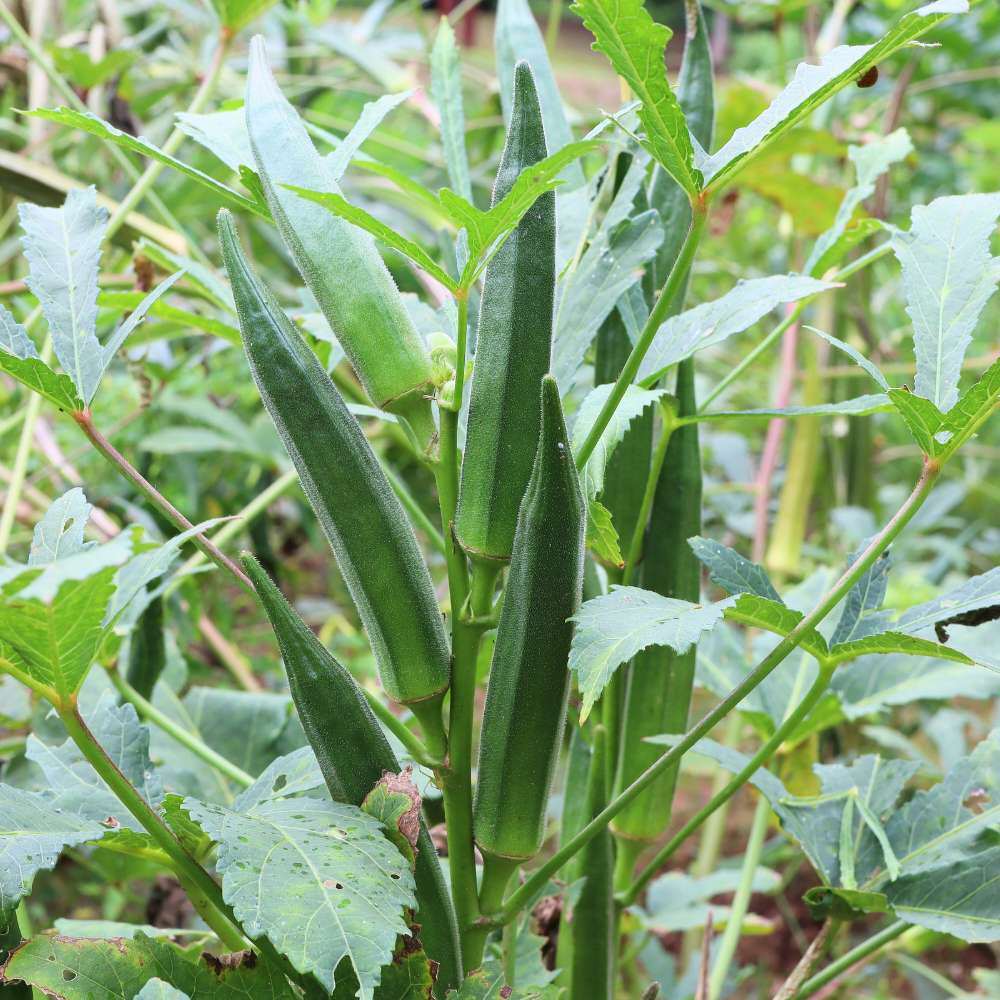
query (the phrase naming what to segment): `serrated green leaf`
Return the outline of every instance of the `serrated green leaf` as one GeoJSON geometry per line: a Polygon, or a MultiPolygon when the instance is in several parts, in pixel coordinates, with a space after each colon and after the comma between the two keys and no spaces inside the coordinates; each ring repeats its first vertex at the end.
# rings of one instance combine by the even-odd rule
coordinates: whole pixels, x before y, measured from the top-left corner
{"type": "Polygon", "coordinates": [[[193,958],[174,944],[138,933],[132,938],[104,939],[75,938],[48,934],[39,935],[22,945],[11,957],[4,970],[6,980],[27,982],[45,994],[67,1000],[132,1000],[151,979],[159,979],[192,998],[199,1000],[294,1000],[295,995],[282,975],[269,963],[256,961],[246,953],[223,961],[207,952],[193,958]]]}
{"type": "MultiPolygon", "coordinates": [[[[136,331],[130,336],[133,347],[158,339],[166,339],[191,336],[193,331],[201,331],[221,339],[234,346],[241,346],[240,332],[237,328],[215,317],[161,301],[155,301],[148,310],[148,316],[161,322],[154,324],[154,330],[136,331]]],[[[101,290],[98,297],[99,307],[121,312],[130,312],[138,306],[144,297],[138,292],[115,290],[101,290]]]]}
{"type": "Polygon", "coordinates": [[[24,326],[19,323],[5,306],[0,305],[0,350],[20,360],[37,357],[37,352],[24,326]]]}
{"type": "Polygon", "coordinates": [[[30,892],[34,877],[39,871],[52,869],[64,848],[100,838],[106,831],[98,822],[70,813],[62,812],[42,796],[0,783],[0,913],[11,910],[30,892]]]}
{"type": "MultiPolygon", "coordinates": [[[[710,902],[715,896],[736,892],[740,879],[740,868],[735,866],[720,868],[706,876],[694,876],[672,871],[658,877],[649,885],[641,918],[643,926],[656,933],[670,933],[704,927],[710,912],[713,917],[713,927],[720,929],[725,925],[729,912],[727,907],[710,902]]],[[[772,894],[780,888],[781,880],[776,871],[759,866],[752,875],[751,888],[754,893],[772,894]]]]}
{"type": "Polygon", "coordinates": [[[651,646],[667,646],[681,654],[697,642],[702,633],[715,627],[734,602],[733,598],[713,603],[697,604],[667,597],[635,587],[618,586],[609,593],[585,602],[572,620],[576,623],[569,661],[569,668],[575,672],[583,699],[581,721],[585,719],[617,668],[641,650],[651,646]]]}
{"type": "Polygon", "coordinates": [[[211,0],[212,5],[218,15],[221,25],[234,35],[271,8],[277,0],[211,0]]]}
{"type": "Polygon", "coordinates": [[[842,352],[846,354],[868,374],[886,393],[891,388],[881,371],[868,359],[850,345],[832,335],[811,326],[805,324],[806,329],[820,337],[842,352]]]}
{"type": "Polygon", "coordinates": [[[102,375],[119,349],[142,322],[166,292],[184,275],[184,271],[179,271],[166,278],[138,302],[127,317],[108,339],[107,343],[102,348],[102,375]]]}
{"type": "Polygon", "coordinates": [[[439,111],[441,135],[450,185],[466,200],[472,201],[472,192],[465,138],[466,129],[462,88],[460,55],[455,42],[454,32],[447,18],[442,17],[431,53],[431,93],[439,111]]]}
{"type": "Polygon", "coordinates": [[[146,140],[118,129],[90,113],[62,107],[55,109],[36,109],[26,113],[36,117],[77,129],[107,140],[121,148],[167,165],[212,191],[222,203],[234,208],[267,218],[268,214],[266,206],[237,192],[208,175],[164,152],[146,140]]]}
{"type": "Polygon", "coordinates": [[[694,536],[688,539],[688,543],[695,555],[706,567],[713,582],[731,595],[749,593],[780,603],[781,599],[764,568],[747,559],[728,546],[700,536],[694,536]]]}
{"type": "Polygon", "coordinates": [[[197,114],[182,112],[176,115],[177,128],[208,150],[235,173],[239,174],[241,167],[253,168],[254,160],[247,130],[244,107],[234,109],[197,114]]]}
{"type": "Polygon", "coordinates": [[[386,772],[361,803],[361,810],[379,821],[389,839],[412,865],[415,860],[421,820],[421,797],[412,778],[412,769],[408,768],[397,774],[386,772]]]}
{"type": "MultiPolygon", "coordinates": [[[[784,636],[790,634],[804,617],[801,612],[789,608],[775,601],[749,593],[743,593],[732,603],[726,607],[725,616],[729,620],[784,636]]],[[[814,629],[810,629],[805,634],[800,644],[801,648],[820,659],[824,659],[828,654],[827,644],[821,635],[814,629]]]]}
{"type": "Polygon", "coordinates": [[[901,264],[903,289],[913,326],[916,357],[915,394],[933,402],[943,412],[958,401],[958,387],[963,359],[979,316],[1000,280],[1000,261],[990,254],[990,239],[1000,216],[1000,193],[946,196],[912,210],[910,231],[893,234],[892,247],[901,264]]]}
{"type": "Polygon", "coordinates": [[[220,844],[217,865],[222,876],[223,894],[250,937],[267,936],[301,973],[313,973],[331,992],[336,984],[335,969],[345,957],[360,982],[358,996],[370,1000],[380,979],[380,968],[391,960],[397,936],[409,932],[401,914],[416,905],[413,876],[405,859],[385,837],[378,822],[354,806],[304,797],[262,801],[243,814],[187,798],[184,809],[220,844]],[[296,885],[296,894],[286,892],[289,884],[296,885]]]}
{"type": "Polygon", "coordinates": [[[789,418],[812,416],[861,416],[892,409],[886,394],[876,393],[830,403],[810,405],[793,405],[784,407],[698,413],[695,418],[698,422],[734,419],[758,419],[778,417],[789,418]]]}
{"type": "Polygon", "coordinates": [[[762,113],[746,126],[738,129],[720,149],[699,164],[710,187],[716,191],[729,182],[748,161],[809,116],[814,110],[843,88],[854,82],[868,70],[930,30],[952,14],[966,12],[969,6],[966,0],[937,0],[904,15],[879,41],[869,46],[839,46],[826,54],[819,65],[799,64],[790,82],[762,113]]]}
{"type": "Polygon", "coordinates": [[[935,437],[940,431],[944,416],[933,402],[904,389],[893,388],[888,391],[887,395],[902,417],[915,441],[924,454],[933,457],[939,452],[939,444],[935,437]]]}
{"type": "MultiPolygon", "coordinates": [[[[881,608],[887,589],[890,558],[888,551],[881,554],[853,585],[844,599],[840,616],[830,640],[831,647],[864,637],[870,632],[866,618],[881,608]]],[[[849,556],[848,567],[863,554],[864,545],[849,556]]],[[[873,631],[884,631],[884,626],[873,631]]]]}
{"type": "Polygon", "coordinates": [[[661,325],[640,367],[637,380],[643,386],[653,385],[672,366],[700,351],[747,329],[760,320],[779,305],[805,299],[837,286],[808,276],[789,274],[742,281],[720,298],[697,306],[669,319],[661,325]]]}
{"type": "Polygon", "coordinates": [[[641,103],[639,118],[645,130],[643,145],[660,164],[692,198],[703,188],[702,172],[695,166],[694,151],[685,116],[667,79],[664,55],[666,44],[672,33],[668,27],[655,22],[640,0],[579,0],[571,9],[580,15],[585,25],[595,38],[593,47],[607,56],[618,74],[627,82],[641,103]]]}
{"type": "Polygon", "coordinates": [[[0,368],[27,387],[37,393],[63,411],[72,413],[84,410],[84,404],[78,395],[72,379],[67,375],[56,372],[39,358],[35,357],[20,358],[0,349],[0,368]]]}
{"type": "Polygon", "coordinates": [[[804,267],[805,273],[818,277],[837,264],[844,254],[844,235],[859,206],[874,193],[877,180],[894,164],[906,158],[914,149],[907,130],[901,128],[862,146],[849,146],[848,155],[856,170],[856,184],[845,193],[833,225],[818,238],[804,267]]]}
{"type": "MultiPolygon", "coordinates": [[[[581,485],[587,498],[591,500],[599,494],[603,488],[607,464],[614,450],[622,440],[631,422],[650,406],[663,397],[664,389],[648,390],[630,385],[603,432],[581,472],[581,485]]],[[[593,388],[580,404],[573,427],[571,443],[574,451],[579,450],[589,433],[614,386],[610,383],[593,388]]]]}
{"type": "Polygon", "coordinates": [[[398,93],[386,95],[374,101],[366,102],[359,116],[349,131],[332,152],[325,157],[325,162],[330,175],[335,182],[339,182],[364,143],[374,132],[389,113],[412,96],[413,90],[406,90],[398,93]]]}
{"type": "Polygon", "coordinates": [[[974,434],[986,419],[994,413],[1000,403],[1000,357],[989,368],[944,416],[942,429],[948,436],[947,442],[943,443],[939,451],[942,461],[948,460],[960,446],[974,434]]]}
{"type": "Polygon", "coordinates": [[[611,512],[597,500],[589,500],[588,505],[588,513],[586,533],[586,545],[601,561],[620,568],[624,566],[624,561],[620,548],[620,540],[613,523],[611,512]]]}
{"type": "Polygon", "coordinates": [[[319,204],[332,214],[364,230],[391,248],[406,256],[427,273],[453,292],[459,288],[458,283],[418,244],[402,235],[364,210],[353,205],[340,194],[319,192],[292,185],[283,185],[300,197],[319,204]]]}
{"type": "Polygon", "coordinates": [[[53,501],[40,521],[35,525],[28,561],[29,566],[46,565],[79,553],[94,545],[84,541],[84,531],[92,510],[92,505],[88,503],[82,489],[76,486],[53,501]]]}
{"type": "Polygon", "coordinates": [[[830,658],[838,664],[864,656],[875,654],[883,655],[892,654],[921,657],[934,657],[974,666],[975,660],[958,650],[924,639],[889,631],[833,645],[830,649],[830,658]]]}
{"type": "Polygon", "coordinates": [[[940,623],[944,624],[949,620],[1000,603],[1000,567],[995,567],[987,572],[971,578],[956,588],[938,597],[910,608],[902,614],[892,627],[896,630],[911,634],[931,631],[940,623]]]}

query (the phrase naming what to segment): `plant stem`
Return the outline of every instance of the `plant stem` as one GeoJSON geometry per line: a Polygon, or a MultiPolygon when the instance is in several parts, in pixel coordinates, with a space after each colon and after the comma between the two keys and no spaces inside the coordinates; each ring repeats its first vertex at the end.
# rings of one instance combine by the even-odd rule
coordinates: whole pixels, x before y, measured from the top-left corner
{"type": "Polygon", "coordinates": [[[366,688],[361,688],[374,713],[378,718],[403,745],[415,762],[422,765],[433,768],[441,767],[442,762],[432,758],[427,748],[411,729],[387,707],[377,695],[366,688]]]}
{"type": "Polygon", "coordinates": [[[746,846],[740,881],[731,904],[726,926],[714,962],[709,982],[708,1000],[718,1000],[724,984],[741,935],[743,919],[747,912],[752,892],[753,880],[759,863],[771,812],[770,804],[762,794],[758,800],[746,846]]]}
{"type": "Polygon", "coordinates": [[[462,409],[464,390],[467,348],[468,326],[468,290],[463,290],[455,296],[458,311],[457,326],[456,355],[453,408],[457,414],[462,409]]]}
{"type": "Polygon", "coordinates": [[[172,867],[195,908],[212,930],[229,949],[236,951],[242,950],[246,943],[241,933],[227,915],[220,888],[204,869],[188,853],[161,818],[115,765],[85,724],[76,707],[73,703],[70,707],[57,706],[58,713],[70,736],[89,762],[122,803],[170,859],[172,867]]]}
{"type": "MultiPolygon", "coordinates": [[[[236,515],[210,538],[211,543],[219,549],[242,530],[298,481],[298,470],[292,469],[285,472],[252,500],[236,515]]],[[[202,565],[208,557],[200,550],[185,561],[175,575],[178,580],[202,565]]]]}
{"type": "Polygon", "coordinates": [[[895,539],[920,508],[940,474],[940,464],[925,459],[923,471],[913,490],[894,515],[809,614],[804,617],[774,648],[745,679],[708,713],[672,748],[666,752],[544,863],[506,900],[503,908],[483,919],[489,925],[500,925],[510,920],[559,869],[596,835],[631,801],[647,787],[667,768],[677,763],[698,740],[705,736],[798,647],[806,635],[836,607],[855,583],[895,539]]]}
{"type": "Polygon", "coordinates": [[[707,219],[707,204],[699,201],[692,206],[692,221],[680,251],[651,311],[650,315],[602,408],[576,456],[577,467],[582,469],[593,451],[630,385],[634,382],[643,361],[661,325],[668,314],[674,299],[684,285],[707,219]]]}
{"type": "Polygon", "coordinates": [[[837,977],[868,958],[883,947],[898,937],[910,926],[901,919],[887,926],[883,930],[862,942],[829,965],[819,973],[807,980],[796,994],[794,1000],[806,1000],[837,977]]]}
{"type": "Polygon", "coordinates": [[[632,582],[642,554],[643,542],[668,446],[672,435],[673,425],[665,420],[661,432],[661,436],[654,450],[638,514],[628,548],[621,583],[625,587],[632,582]]]}
{"type": "Polygon", "coordinates": [[[788,715],[770,738],[758,750],[743,769],[739,772],[693,816],[685,824],[652,858],[626,892],[622,894],[620,901],[623,906],[631,905],[662,866],[691,835],[718,809],[727,802],[749,781],[759,768],[766,766],[782,744],[808,716],[828,688],[834,668],[833,664],[824,664],[820,668],[816,679],[796,709],[788,715]]]}
{"type": "MultiPolygon", "coordinates": [[[[94,425],[89,408],[73,414],[74,419],[97,450],[146,496],[157,509],[181,531],[188,531],[194,528],[193,524],[162,495],[113,445],[94,425]]],[[[233,561],[226,556],[204,534],[196,533],[191,540],[219,566],[229,571],[250,593],[254,593],[254,589],[248,577],[233,561]]]]}
{"type": "Polygon", "coordinates": [[[252,776],[215,751],[196,736],[183,728],[157,708],[130,685],[126,679],[116,670],[109,670],[108,674],[113,684],[125,701],[133,705],[142,718],[154,724],[209,765],[244,788],[250,786],[255,780],[252,776]]]}
{"type": "MultiPolygon", "coordinates": [[[[126,220],[129,213],[142,201],[165,168],[165,164],[159,161],[150,161],[150,163],[118,206],[108,223],[106,238],[110,239],[126,220]]],[[[211,64],[187,110],[187,114],[196,114],[203,110],[208,101],[221,73],[229,47],[230,36],[226,33],[221,33],[218,40],[211,64]]],[[[185,133],[175,126],[162,146],[162,152],[169,157],[178,149],[185,137],[185,133]]]]}

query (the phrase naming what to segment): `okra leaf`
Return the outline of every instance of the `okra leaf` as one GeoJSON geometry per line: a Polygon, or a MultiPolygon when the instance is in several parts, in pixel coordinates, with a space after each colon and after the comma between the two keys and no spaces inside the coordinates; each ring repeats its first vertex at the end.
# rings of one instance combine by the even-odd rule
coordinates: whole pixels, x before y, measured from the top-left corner
{"type": "Polygon", "coordinates": [[[651,386],[671,367],[701,350],[749,328],[779,305],[805,299],[839,286],[804,275],[790,274],[741,281],[721,298],[697,306],[669,319],[661,325],[639,370],[637,381],[644,386],[651,386]]]}
{"type": "Polygon", "coordinates": [[[84,531],[93,507],[87,500],[82,489],[76,486],[53,501],[40,521],[35,525],[28,560],[29,567],[45,565],[84,551],[96,543],[84,541],[84,531]]]}
{"type": "Polygon", "coordinates": [[[597,500],[591,499],[588,504],[588,514],[586,532],[586,546],[603,562],[619,568],[624,567],[624,561],[620,548],[620,540],[613,523],[611,512],[597,500]]]}
{"type": "Polygon", "coordinates": [[[338,183],[363,144],[374,132],[389,113],[412,96],[413,90],[405,90],[398,93],[386,95],[374,101],[366,102],[358,119],[334,150],[324,157],[327,168],[334,181],[338,183]]]}
{"type": "Polygon", "coordinates": [[[731,548],[713,540],[698,536],[688,538],[688,544],[698,559],[705,565],[713,582],[731,595],[746,593],[754,594],[781,604],[781,599],[764,568],[747,559],[731,548]]]}
{"type": "Polygon", "coordinates": [[[916,635],[934,630],[941,641],[947,641],[947,624],[965,624],[961,619],[974,616],[975,612],[994,607],[1000,603],[1000,567],[995,567],[987,572],[971,578],[956,588],[934,599],[924,602],[905,611],[892,626],[895,630],[909,634],[916,635]]]}
{"type": "Polygon", "coordinates": [[[893,409],[886,394],[874,393],[830,403],[810,405],[795,405],[773,408],[758,408],[745,410],[717,411],[696,414],[693,419],[697,422],[734,419],[756,419],[778,417],[791,418],[813,416],[861,416],[893,409]]]}
{"type": "Polygon", "coordinates": [[[843,237],[859,206],[874,193],[877,180],[894,164],[906,158],[914,149],[908,133],[904,128],[899,128],[890,134],[862,146],[849,146],[848,155],[856,170],[856,183],[846,193],[839,207],[833,225],[818,238],[804,267],[805,274],[820,276],[839,262],[845,249],[843,237]]]}
{"type": "MultiPolygon", "coordinates": [[[[803,617],[802,613],[773,600],[748,593],[742,593],[735,602],[726,606],[725,615],[727,619],[749,626],[766,630],[782,636],[787,636],[796,628],[803,617]]],[[[829,653],[826,642],[816,629],[810,629],[805,632],[800,645],[803,649],[819,659],[824,659],[829,653]]]]}
{"type": "Polygon", "coordinates": [[[212,6],[218,15],[221,25],[231,34],[236,34],[269,9],[275,4],[276,0],[211,0],[212,6]]]}
{"type": "Polygon", "coordinates": [[[595,38],[593,48],[604,53],[641,102],[639,118],[645,130],[643,145],[660,164],[692,198],[698,194],[704,183],[702,173],[696,166],[693,146],[684,114],[667,78],[664,54],[666,45],[672,34],[669,28],[655,22],[640,0],[579,0],[571,9],[580,15],[585,25],[595,38]]]}
{"type": "Polygon", "coordinates": [[[734,597],[712,603],[698,604],[666,597],[640,588],[618,586],[609,593],[585,602],[573,620],[576,625],[569,661],[569,668],[575,672],[583,699],[581,721],[585,719],[617,668],[640,651],[650,646],[667,646],[681,654],[696,643],[702,633],[715,627],[722,619],[724,612],[735,603],[734,597]]]}
{"type": "Polygon", "coordinates": [[[301,197],[320,205],[332,214],[343,219],[364,230],[410,259],[429,275],[453,292],[459,288],[459,284],[418,244],[402,235],[364,210],[348,202],[342,195],[328,192],[315,191],[293,185],[282,185],[301,197]]]}
{"type": "Polygon", "coordinates": [[[945,416],[931,400],[915,394],[906,389],[893,388],[888,391],[887,396],[902,417],[917,445],[925,455],[934,456],[938,453],[939,447],[936,437],[940,430],[945,416]]]}
{"type": "Polygon", "coordinates": [[[64,107],[54,109],[35,109],[27,114],[73,128],[107,140],[119,147],[170,167],[212,191],[224,204],[268,219],[266,206],[241,194],[207,174],[164,152],[142,137],[136,137],[115,127],[89,112],[82,112],[64,107]]]}
{"type": "Polygon", "coordinates": [[[806,329],[820,337],[842,352],[846,354],[874,380],[884,392],[888,392],[890,387],[882,372],[871,361],[850,345],[834,336],[809,325],[804,325],[806,329]]]}
{"type": "Polygon", "coordinates": [[[30,892],[34,877],[39,871],[53,869],[64,848],[100,838],[107,829],[94,820],[61,811],[43,796],[0,783],[0,913],[11,910],[30,892]]]}
{"type": "MultiPolygon", "coordinates": [[[[217,318],[157,299],[147,305],[147,316],[158,321],[150,331],[130,331],[131,345],[137,346],[155,339],[169,339],[173,337],[189,337],[196,329],[235,346],[241,346],[239,329],[217,318]]],[[[141,292],[118,290],[101,290],[98,296],[98,305],[103,308],[123,312],[132,312],[145,300],[141,292]]]]}
{"type": "Polygon", "coordinates": [[[121,346],[145,319],[150,310],[154,308],[165,293],[184,275],[184,271],[179,271],[166,278],[138,302],[127,317],[108,339],[106,344],[101,348],[102,375],[121,346]]]}
{"type": "Polygon", "coordinates": [[[101,247],[108,219],[108,211],[98,204],[94,188],[70,190],[62,207],[44,208],[30,204],[19,205],[19,215],[24,232],[23,247],[29,267],[28,286],[39,300],[48,323],[53,347],[61,366],[70,376],[84,403],[90,403],[103,372],[102,349],[95,332],[97,321],[97,284],[101,247]]]}
{"type": "Polygon", "coordinates": [[[24,326],[17,322],[15,318],[6,307],[0,305],[0,351],[12,355],[15,359],[24,360],[37,357],[37,352],[24,326]]]}
{"type": "Polygon", "coordinates": [[[969,11],[967,0],[937,0],[905,15],[877,42],[868,46],[839,46],[826,54],[819,65],[799,64],[790,82],[762,113],[746,126],[738,129],[718,151],[702,160],[699,165],[709,186],[716,190],[728,183],[739,170],[835,94],[861,77],[871,68],[931,29],[952,14],[969,11]]]}
{"type": "Polygon", "coordinates": [[[833,677],[832,686],[848,719],[857,719],[875,715],[892,706],[906,705],[923,700],[942,700],[960,697],[983,699],[994,696],[1000,689],[1000,677],[985,669],[971,669],[965,664],[936,658],[917,661],[907,655],[884,654],[859,658],[839,666],[833,677]]]}
{"type": "MultiPolygon", "coordinates": [[[[379,986],[375,994],[375,1000],[424,1000],[431,997],[435,981],[426,952],[421,948],[412,951],[412,943],[400,944],[392,961],[383,967],[379,986]]],[[[330,1000],[350,1000],[356,995],[356,981],[349,982],[346,977],[342,977],[330,1000]]]]}
{"type": "Polygon", "coordinates": [[[559,1000],[564,993],[563,989],[555,984],[540,986],[507,986],[501,963],[496,961],[486,963],[465,978],[459,990],[448,991],[447,1000],[493,1000],[500,997],[506,1000],[559,1000]]]}
{"type": "MultiPolygon", "coordinates": [[[[105,830],[129,829],[141,833],[144,828],[128,812],[87,760],[74,742],[69,739],[59,745],[48,745],[32,734],[28,738],[25,756],[45,774],[47,786],[46,796],[54,807],[64,813],[102,824],[105,830]]],[[[106,692],[85,716],[88,728],[118,769],[151,805],[158,806],[163,798],[162,783],[149,757],[149,729],[140,722],[133,706],[129,704],[117,704],[112,693],[106,692]]]]}
{"type": "Polygon", "coordinates": [[[37,935],[14,952],[4,969],[5,981],[28,983],[46,995],[69,1000],[130,1000],[153,980],[160,980],[185,995],[200,1000],[294,1000],[295,995],[282,974],[271,963],[254,961],[250,952],[229,956],[227,962],[206,951],[195,958],[178,945],[140,933],[133,936],[104,939],[45,934],[37,935]]]}
{"type": "Polygon", "coordinates": [[[462,90],[461,62],[452,27],[446,18],[442,17],[431,53],[431,93],[439,112],[441,136],[450,185],[459,194],[469,202],[473,199],[465,137],[466,127],[462,90]]]}
{"type": "Polygon", "coordinates": [[[202,113],[181,112],[176,115],[177,128],[208,150],[234,173],[239,174],[241,167],[253,168],[254,160],[246,124],[245,109],[241,107],[236,109],[202,113]]]}
{"type": "Polygon", "coordinates": [[[903,289],[913,326],[916,357],[915,394],[931,401],[944,412],[958,401],[958,388],[963,358],[980,315],[1000,280],[1000,259],[992,258],[989,241],[1000,216],[1000,192],[942,197],[925,206],[913,207],[909,232],[894,232],[892,246],[901,265],[903,289]]]}
{"type": "MultiPolygon", "coordinates": [[[[614,450],[624,437],[630,423],[648,407],[663,397],[665,390],[647,390],[630,384],[581,472],[581,486],[588,500],[593,500],[603,489],[606,466],[614,450]]],[[[610,383],[595,387],[585,397],[578,410],[572,433],[572,445],[574,452],[579,450],[589,433],[614,386],[610,383]]]]}
{"type": "Polygon", "coordinates": [[[648,211],[627,219],[614,229],[602,225],[582,256],[578,265],[564,282],[556,313],[553,352],[553,371],[563,390],[567,391],[600,327],[627,290],[641,281],[643,270],[653,259],[663,240],[664,230],[657,211],[648,211]]]}
{"type": "MultiPolygon", "coordinates": [[[[864,637],[871,632],[866,626],[865,617],[881,608],[887,590],[890,559],[888,551],[882,553],[854,584],[844,600],[840,617],[830,641],[830,647],[864,637]]],[[[865,546],[863,544],[859,549],[852,553],[848,560],[848,566],[852,565],[862,555],[865,546]]],[[[886,631],[884,626],[874,631],[886,631]]]]}
{"type": "Polygon", "coordinates": [[[1000,404],[1000,357],[987,370],[944,416],[941,428],[947,439],[942,445],[939,452],[942,461],[946,461],[966,441],[971,437],[1000,404]]]}
{"type": "Polygon", "coordinates": [[[186,798],[185,809],[219,845],[217,867],[222,877],[223,896],[250,937],[267,936],[300,973],[313,973],[330,992],[336,987],[335,970],[342,959],[346,958],[361,984],[357,996],[370,1000],[379,982],[381,967],[391,961],[397,936],[410,933],[402,912],[416,905],[413,876],[405,859],[386,837],[377,821],[352,805],[301,797],[260,801],[244,813],[186,798]],[[289,885],[297,886],[294,895],[286,892],[289,885]]]}
{"type": "MultiPolygon", "coordinates": [[[[670,872],[660,876],[650,883],[640,917],[643,926],[656,933],[670,933],[704,927],[710,913],[713,918],[713,927],[719,929],[725,926],[730,912],[728,907],[710,902],[714,897],[737,890],[741,874],[740,867],[722,867],[706,876],[692,876],[677,872],[670,872]]],[[[752,893],[772,894],[780,888],[781,880],[777,872],[762,866],[755,868],[751,882],[752,893]]],[[[750,914],[743,933],[767,933],[766,925],[750,914]]]]}
{"type": "MultiPolygon", "coordinates": [[[[509,122],[512,108],[515,66],[522,59],[529,64],[534,78],[548,149],[553,152],[571,143],[573,136],[541,31],[527,0],[499,0],[496,13],[495,43],[496,65],[500,95],[505,122],[509,122]]],[[[588,215],[588,198],[584,183],[584,175],[580,164],[570,163],[566,169],[567,185],[556,192],[557,233],[556,270],[559,274],[575,253],[583,237],[588,215]]]]}
{"type": "Polygon", "coordinates": [[[891,631],[887,631],[831,645],[829,656],[832,660],[839,663],[871,654],[902,654],[907,656],[932,657],[973,665],[977,662],[962,652],[928,640],[891,631]]]}
{"type": "Polygon", "coordinates": [[[56,372],[39,358],[30,356],[23,359],[0,349],[0,369],[65,412],[74,413],[84,409],[84,403],[79,397],[74,383],[68,375],[56,372]]]}

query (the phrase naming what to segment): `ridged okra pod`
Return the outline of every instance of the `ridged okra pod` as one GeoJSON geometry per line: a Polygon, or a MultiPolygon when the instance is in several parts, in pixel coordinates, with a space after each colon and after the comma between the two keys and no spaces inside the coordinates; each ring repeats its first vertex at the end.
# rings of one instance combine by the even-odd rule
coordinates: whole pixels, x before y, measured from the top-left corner
{"type": "MultiPolygon", "coordinates": [[[[532,470],[533,450],[526,443],[537,441],[539,426],[539,386],[550,368],[555,277],[555,195],[551,191],[539,197],[487,266],[482,292],[467,436],[455,530],[460,544],[474,557],[505,561],[510,559],[520,503],[532,470]]],[[[534,79],[527,63],[521,61],[515,69],[512,113],[493,193],[494,206],[509,192],[522,170],[547,157],[546,142],[534,79]]]]}
{"type": "Polygon", "coordinates": [[[263,400],[299,474],[303,488],[330,543],[369,638],[384,689],[393,700],[412,706],[430,738],[440,729],[440,703],[450,677],[449,648],[434,590],[409,521],[362,431],[322,366],[274,299],[252,271],[241,249],[231,216],[224,210],[219,217],[220,238],[251,370],[263,400]]]}
{"type": "MultiPolygon", "coordinates": [[[[246,555],[242,561],[275,632],[298,715],[333,799],[359,805],[386,771],[398,773],[401,766],[353,677],[319,641],[255,559],[246,555]]],[[[457,924],[437,854],[422,820],[415,863],[418,909],[415,920],[421,925],[420,936],[428,956],[440,963],[436,995],[442,998],[447,990],[458,987],[461,977],[457,924]]]]}
{"type": "Polygon", "coordinates": [[[339,195],[339,187],[313,145],[298,114],[279,89],[268,65],[263,39],[255,37],[251,44],[245,108],[248,131],[256,167],[270,211],[284,242],[374,405],[403,413],[413,421],[425,425],[430,418],[429,401],[423,397],[433,377],[430,356],[371,237],[344,220],[331,216],[283,185],[292,185],[339,195]]]}
{"type": "Polygon", "coordinates": [[[534,465],[519,514],[505,598],[496,637],[482,725],[474,815],[475,840],[483,854],[524,861],[537,853],[543,840],[547,800],[562,739],[569,683],[568,660],[573,628],[570,619],[579,608],[582,587],[585,519],[585,506],[570,447],[555,378],[546,375],[542,383],[541,427],[534,465]]]}

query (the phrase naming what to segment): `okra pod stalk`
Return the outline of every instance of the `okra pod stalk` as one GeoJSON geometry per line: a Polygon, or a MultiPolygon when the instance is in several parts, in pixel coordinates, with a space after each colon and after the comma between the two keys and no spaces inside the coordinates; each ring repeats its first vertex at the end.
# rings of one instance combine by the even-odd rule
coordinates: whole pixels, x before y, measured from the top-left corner
{"type": "Polygon", "coordinates": [[[519,514],[505,598],[499,622],[483,718],[474,813],[474,837],[484,855],[524,861],[536,855],[543,841],[547,799],[562,740],[569,683],[568,660],[573,626],[570,620],[580,605],[583,576],[585,507],[564,421],[556,379],[546,375],[542,383],[541,426],[534,466],[519,514]]]}
{"type": "Polygon", "coordinates": [[[316,206],[285,187],[291,185],[339,195],[338,185],[312,143],[299,116],[281,92],[269,68],[263,39],[258,36],[251,43],[246,95],[246,121],[255,164],[271,214],[289,252],[355,370],[371,401],[377,406],[402,413],[426,430],[431,417],[429,400],[424,398],[433,377],[429,352],[409,316],[394,281],[370,236],[343,220],[317,210],[316,206]]]}
{"type": "MultiPolygon", "coordinates": [[[[298,715],[333,799],[359,805],[386,771],[398,773],[401,767],[356,681],[315,636],[254,558],[248,555],[241,559],[275,632],[298,715]]],[[[461,983],[461,970],[457,923],[434,846],[421,819],[415,866],[418,909],[416,916],[422,942],[428,955],[440,964],[435,994],[440,998],[461,983]]]]}
{"type": "Polygon", "coordinates": [[[224,210],[219,217],[220,238],[252,374],[298,473],[303,488],[330,543],[369,638],[384,689],[393,700],[409,705],[420,721],[431,753],[441,757],[441,702],[450,677],[449,648],[434,590],[409,521],[360,427],[316,357],[268,291],[251,270],[241,250],[231,216],[224,210]]]}
{"type": "MultiPolygon", "coordinates": [[[[552,191],[539,197],[487,266],[482,292],[468,426],[455,530],[459,542],[472,557],[505,561],[510,559],[520,504],[532,470],[534,455],[530,443],[539,439],[539,393],[542,377],[550,370],[555,272],[555,196],[552,191]]],[[[512,114],[493,193],[494,206],[507,194],[522,171],[548,155],[541,112],[532,71],[524,61],[515,68],[512,114]]]]}

